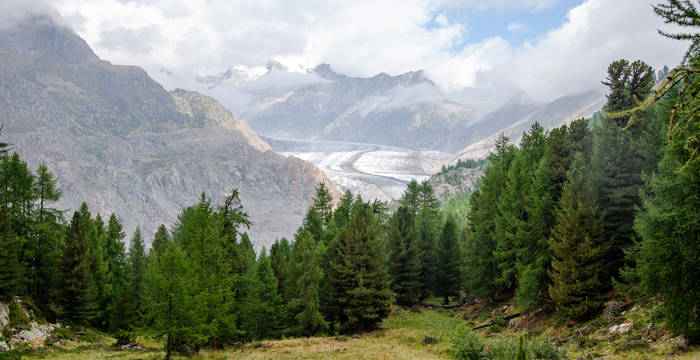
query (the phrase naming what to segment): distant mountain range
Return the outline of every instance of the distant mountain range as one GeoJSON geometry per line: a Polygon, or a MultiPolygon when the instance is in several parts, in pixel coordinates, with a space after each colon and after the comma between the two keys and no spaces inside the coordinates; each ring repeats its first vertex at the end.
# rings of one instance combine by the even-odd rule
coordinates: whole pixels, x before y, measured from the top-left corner
{"type": "Polygon", "coordinates": [[[255,92],[255,103],[241,116],[259,134],[276,138],[330,140],[367,143],[421,149],[441,150],[453,152],[464,146],[468,127],[474,119],[473,113],[467,106],[445,99],[435,84],[424,76],[423,71],[415,71],[392,77],[384,73],[368,78],[354,78],[334,72],[328,64],[321,64],[309,72],[317,76],[318,81],[271,92],[255,92]]]}
{"type": "Polygon", "coordinates": [[[320,170],[310,163],[291,157],[287,158],[276,153],[244,123],[212,99],[200,94],[183,90],[168,92],[138,67],[113,65],[98,58],[84,41],[70,29],[57,25],[51,18],[30,18],[14,28],[0,30],[0,122],[4,125],[3,140],[8,141],[33,168],[44,162],[57,176],[64,195],[57,207],[63,209],[75,209],[85,200],[93,213],[117,213],[130,232],[139,224],[149,237],[160,223],[172,224],[183,207],[194,204],[205,191],[215,203],[221,201],[235,187],[239,189],[243,203],[253,222],[251,237],[258,246],[268,244],[277,237],[288,236],[298,227],[319,181],[326,181],[336,195],[339,191],[320,170]]]}

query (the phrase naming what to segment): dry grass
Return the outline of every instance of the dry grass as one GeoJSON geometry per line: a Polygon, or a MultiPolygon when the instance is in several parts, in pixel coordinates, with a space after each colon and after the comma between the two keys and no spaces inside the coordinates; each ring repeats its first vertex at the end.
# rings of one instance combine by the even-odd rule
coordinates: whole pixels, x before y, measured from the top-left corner
{"type": "MultiPolygon", "coordinates": [[[[419,313],[413,313],[396,307],[391,316],[383,322],[381,329],[354,337],[324,337],[274,340],[247,344],[241,347],[222,350],[204,350],[197,356],[190,359],[368,359],[449,359],[450,336],[464,317],[470,322],[484,322],[483,315],[470,311],[423,310],[419,313]],[[422,342],[426,335],[438,338],[438,343],[424,346],[422,342]]],[[[583,340],[569,340],[564,342],[570,359],[677,359],[682,360],[700,359],[700,349],[682,349],[666,331],[663,323],[659,323],[651,338],[641,341],[634,337],[652,318],[654,308],[637,308],[618,317],[613,323],[634,322],[630,335],[608,334],[609,324],[599,326],[583,340]]],[[[115,340],[108,337],[98,337],[92,342],[69,342],[60,347],[50,347],[22,355],[24,359],[48,359],[71,360],[104,359],[163,359],[163,344],[150,338],[139,338],[138,342],[149,350],[142,352],[119,351],[109,347],[115,340]]],[[[562,340],[569,338],[581,324],[573,326],[556,326],[552,316],[539,319],[540,331],[549,336],[562,340]]],[[[502,330],[478,331],[486,343],[502,336],[519,336],[515,329],[506,325],[502,330]]],[[[489,313],[501,310],[502,305],[495,311],[488,309],[489,313]]],[[[175,359],[189,359],[176,355],[175,359]]]]}

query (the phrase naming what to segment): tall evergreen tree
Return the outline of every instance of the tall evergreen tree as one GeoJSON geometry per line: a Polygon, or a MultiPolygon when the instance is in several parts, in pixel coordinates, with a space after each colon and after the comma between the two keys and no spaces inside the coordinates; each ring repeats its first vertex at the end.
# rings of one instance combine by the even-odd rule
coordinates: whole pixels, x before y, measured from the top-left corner
{"type": "Polygon", "coordinates": [[[557,222],[550,243],[553,255],[550,275],[552,280],[549,291],[551,297],[562,311],[572,318],[583,318],[592,314],[602,306],[606,284],[606,272],[603,265],[608,246],[605,240],[592,188],[587,182],[583,158],[579,155],[574,160],[569,176],[569,180],[565,186],[560,201],[560,207],[557,212],[557,222]]]}
{"type": "Polygon", "coordinates": [[[62,285],[61,303],[65,318],[79,324],[86,324],[94,318],[97,305],[97,294],[94,279],[91,273],[92,263],[94,259],[91,253],[90,224],[89,213],[81,212],[75,212],[66,235],[66,240],[63,252],[61,269],[62,273],[62,285]]]}
{"type": "Polygon", "coordinates": [[[436,290],[436,294],[443,297],[445,305],[449,303],[449,297],[459,295],[460,285],[460,260],[461,256],[459,247],[458,232],[456,220],[449,214],[443,226],[437,249],[437,263],[436,290]]]}
{"type": "Polygon", "coordinates": [[[418,300],[422,301],[435,291],[436,268],[437,264],[436,239],[439,226],[438,220],[434,215],[436,214],[429,208],[423,208],[416,219],[416,228],[415,233],[420,265],[420,271],[419,280],[420,284],[419,289],[418,300]]]}
{"type": "Polygon", "coordinates": [[[389,248],[389,272],[391,276],[391,287],[396,295],[397,302],[402,305],[410,305],[415,304],[418,300],[421,283],[420,275],[421,265],[417,245],[415,239],[414,217],[410,208],[402,205],[398,209],[394,215],[388,230],[389,248]]]}
{"type": "Polygon", "coordinates": [[[380,229],[370,206],[366,205],[360,208],[355,212],[338,240],[337,255],[332,261],[330,265],[336,275],[332,279],[335,290],[337,306],[342,312],[341,320],[343,332],[367,331],[373,329],[389,314],[391,297],[382,246],[380,239],[380,229]]]}
{"type": "Polygon", "coordinates": [[[151,245],[151,252],[156,254],[161,253],[164,248],[165,244],[171,240],[168,232],[165,225],[161,224],[158,228],[154,237],[153,241],[151,245]]]}
{"type": "Polygon", "coordinates": [[[177,346],[190,343],[201,343],[205,341],[204,336],[200,330],[204,320],[198,300],[198,288],[196,284],[198,280],[192,273],[188,263],[186,254],[177,243],[171,241],[164,244],[161,252],[149,260],[147,272],[145,278],[144,299],[145,319],[156,336],[163,336],[166,340],[166,359],[170,359],[177,346]]]}
{"type": "Polygon", "coordinates": [[[255,284],[253,290],[249,294],[251,306],[247,310],[247,329],[249,338],[258,340],[275,337],[280,329],[280,314],[282,302],[281,298],[278,293],[277,284],[277,280],[273,273],[269,258],[264,248],[258,257],[255,272],[255,284]]]}
{"type": "Polygon", "coordinates": [[[521,250],[527,247],[532,236],[533,231],[528,210],[530,203],[528,195],[531,191],[535,171],[545,151],[546,145],[546,135],[543,127],[537,121],[528,132],[524,133],[521,142],[521,148],[517,150],[512,163],[507,172],[507,178],[498,203],[498,215],[495,219],[496,255],[499,266],[500,275],[498,281],[501,286],[508,289],[515,289],[517,272],[517,263],[521,250]]]}
{"type": "Polygon", "coordinates": [[[136,324],[139,322],[141,313],[143,308],[143,296],[144,280],[147,262],[145,246],[142,237],[140,227],[137,226],[131,239],[127,256],[126,266],[127,280],[127,288],[130,294],[129,298],[128,313],[127,317],[130,324],[136,324]]]}
{"type": "MultiPolygon", "coordinates": [[[[700,161],[688,146],[689,140],[700,132],[700,121],[690,119],[688,126],[678,129],[673,141],[668,140],[663,150],[663,157],[658,166],[658,172],[647,177],[642,209],[635,219],[635,229],[642,239],[635,254],[638,260],[637,271],[646,294],[660,297],[663,301],[663,309],[667,316],[669,328],[676,333],[684,334],[691,343],[700,343],[700,267],[698,260],[700,256],[700,186],[700,161]]],[[[695,100],[691,94],[682,95],[680,85],[667,93],[663,105],[670,114],[672,104],[689,103],[695,100]]],[[[689,87],[700,88],[700,78],[696,75],[685,78],[689,87]]],[[[675,121],[685,122],[690,114],[678,113],[675,121]]],[[[700,57],[694,57],[696,63],[700,57]]]]}
{"type": "Polygon", "coordinates": [[[322,333],[327,329],[328,325],[320,312],[319,293],[319,283],[323,275],[322,271],[319,266],[319,255],[318,246],[308,231],[304,231],[297,235],[292,251],[292,260],[291,264],[292,268],[293,284],[296,286],[294,298],[289,302],[288,306],[294,320],[294,324],[286,331],[292,334],[303,336],[310,336],[322,333]]]}
{"type": "Polygon", "coordinates": [[[331,194],[326,184],[322,181],[318,183],[312,207],[313,207],[320,216],[322,220],[324,227],[327,226],[330,220],[333,215],[332,209],[333,203],[333,199],[331,194]]]}
{"type": "Polygon", "coordinates": [[[495,219],[499,214],[498,204],[500,195],[507,179],[507,174],[515,153],[515,149],[513,145],[508,144],[508,138],[501,134],[496,143],[496,151],[489,156],[490,166],[486,168],[480,188],[474,192],[470,198],[470,206],[472,210],[469,216],[469,230],[465,243],[465,262],[464,266],[465,284],[467,291],[473,296],[489,295],[493,296],[501,288],[497,280],[500,274],[496,257],[493,251],[496,247],[495,236],[495,219]]]}

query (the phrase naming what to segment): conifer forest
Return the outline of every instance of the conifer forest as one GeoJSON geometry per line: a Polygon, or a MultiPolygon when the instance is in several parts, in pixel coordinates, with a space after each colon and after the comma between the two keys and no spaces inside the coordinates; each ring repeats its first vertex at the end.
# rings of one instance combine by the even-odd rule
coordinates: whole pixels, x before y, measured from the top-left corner
{"type": "MultiPolygon", "coordinates": [[[[483,338],[478,331],[508,326],[508,321],[527,321],[525,334],[547,313],[554,326],[586,331],[624,308],[654,306],[653,322],[674,337],[679,337],[692,358],[700,337],[700,4],[693,0],[670,0],[652,6],[655,14],[679,31],[658,34],[690,45],[677,67],[654,69],[642,59],[616,59],[599,77],[607,92],[601,112],[548,129],[536,121],[516,144],[502,133],[487,158],[462,160],[441,168],[441,173],[483,168],[483,173],[473,191],[452,200],[446,208],[429,181],[409,181],[399,201],[388,202],[365,198],[347,189],[339,198],[327,183],[318,181],[314,198],[293,236],[279,238],[268,247],[256,246],[248,231],[253,223],[238,189],[233,187],[220,203],[206,193],[189,206],[181,209],[174,224],[159,224],[154,236],[138,227],[127,234],[123,221],[134,214],[102,214],[83,203],[70,213],[55,205],[64,196],[60,179],[43,164],[33,169],[18,153],[20,145],[0,137],[0,273],[0,302],[8,306],[10,326],[29,331],[26,314],[50,324],[60,323],[54,334],[73,332],[68,339],[91,331],[113,339],[114,346],[130,346],[148,338],[161,347],[154,358],[210,353],[283,339],[318,338],[352,339],[387,330],[386,324],[429,311],[442,312],[482,305],[493,323],[449,315],[459,325],[442,341],[446,344],[441,356],[459,359],[607,359],[610,354],[589,355],[582,340],[550,339],[517,335],[508,345],[483,338]],[[567,356],[567,348],[578,341],[579,354],[567,356]],[[504,303],[514,310],[498,315],[504,303]]],[[[0,359],[31,356],[33,350],[20,347],[0,354],[0,359]]],[[[12,333],[0,332],[0,340],[9,341],[12,333]]],[[[222,353],[221,358],[239,358],[235,353],[222,353]]],[[[431,346],[427,335],[420,346],[431,346]]]]}

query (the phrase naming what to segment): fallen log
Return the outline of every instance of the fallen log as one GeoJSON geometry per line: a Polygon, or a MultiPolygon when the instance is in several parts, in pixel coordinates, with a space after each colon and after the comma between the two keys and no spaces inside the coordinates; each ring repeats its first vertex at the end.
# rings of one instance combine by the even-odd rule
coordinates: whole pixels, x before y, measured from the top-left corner
{"type": "Polygon", "coordinates": [[[473,328],[473,330],[476,330],[488,327],[494,325],[500,321],[500,320],[507,321],[520,316],[523,315],[520,313],[516,313],[505,317],[501,319],[498,319],[486,324],[478,326],[473,328]]]}

